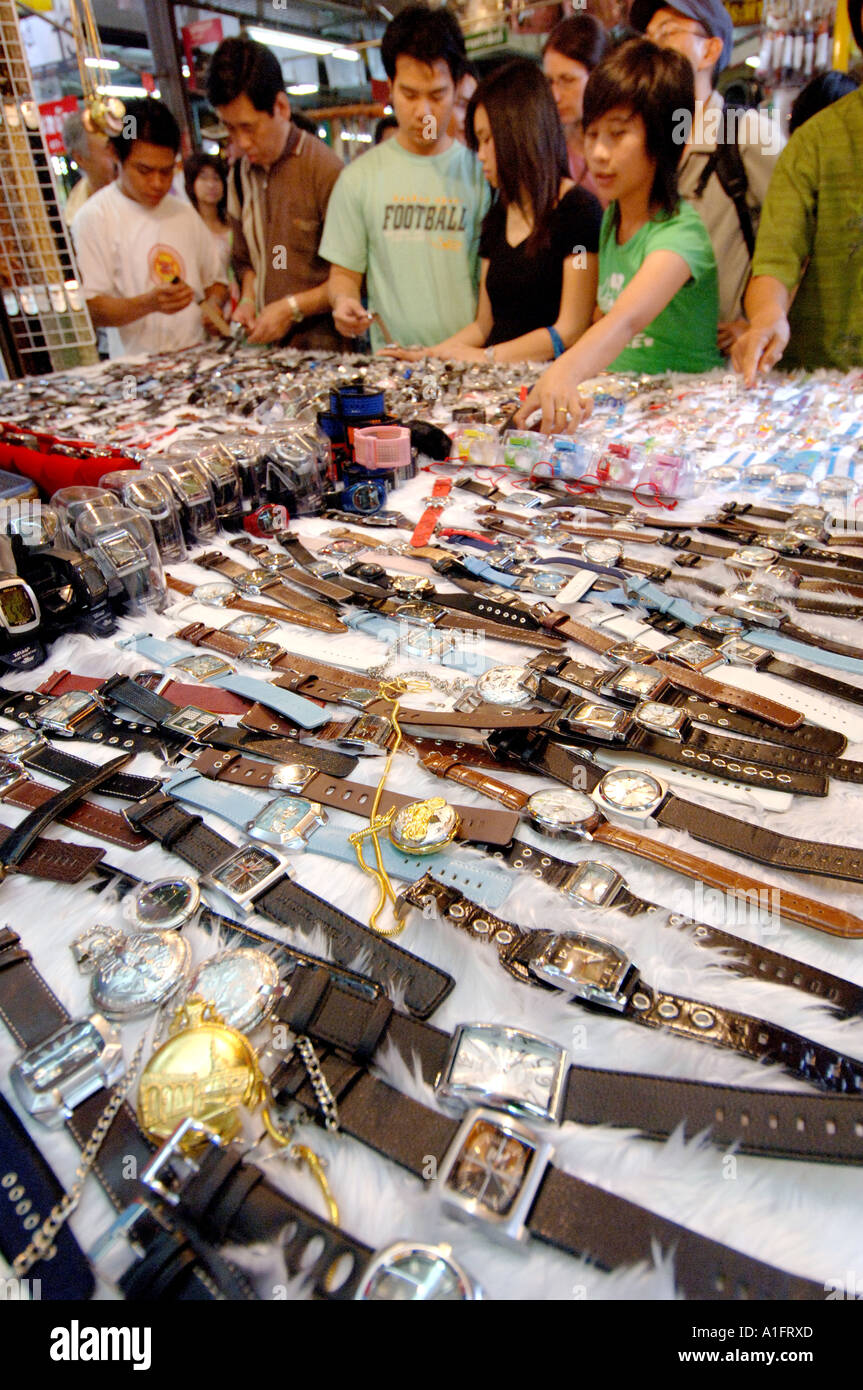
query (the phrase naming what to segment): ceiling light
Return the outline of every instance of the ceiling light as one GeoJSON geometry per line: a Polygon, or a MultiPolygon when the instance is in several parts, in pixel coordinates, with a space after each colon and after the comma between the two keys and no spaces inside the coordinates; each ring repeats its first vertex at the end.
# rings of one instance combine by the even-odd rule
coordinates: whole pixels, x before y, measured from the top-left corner
{"type": "Polygon", "coordinates": [[[115,71],[120,69],[121,65],[119,61],[105,58],[87,57],[84,61],[87,68],[102,69],[108,71],[115,71]]]}
{"type": "Polygon", "coordinates": [[[760,58],[758,54],[752,54],[745,59],[745,64],[753,68],[758,68],[760,63],[760,58]]]}
{"type": "Polygon", "coordinates": [[[96,88],[99,94],[112,97],[127,98],[143,98],[149,96],[159,100],[161,96],[159,88],[149,93],[143,86],[130,86],[110,84],[96,88]]]}
{"type": "Polygon", "coordinates": [[[335,56],[342,57],[349,61],[359,61],[361,55],[354,50],[332,42],[290,33],[286,31],[263,28],[253,26],[246,29],[248,37],[265,45],[323,56],[335,56]]]}
{"type": "Polygon", "coordinates": [[[297,84],[287,87],[288,94],[298,96],[316,94],[319,90],[319,84],[307,83],[309,84],[297,84]]]}

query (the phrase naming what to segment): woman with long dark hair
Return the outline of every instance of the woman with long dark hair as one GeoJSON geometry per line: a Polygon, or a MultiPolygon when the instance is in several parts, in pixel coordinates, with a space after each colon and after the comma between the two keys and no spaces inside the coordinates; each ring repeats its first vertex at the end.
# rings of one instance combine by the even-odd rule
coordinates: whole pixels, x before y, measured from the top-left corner
{"type": "Polygon", "coordinates": [[[595,303],[598,268],[597,257],[601,210],[594,196],[576,187],[568,176],[564,138],[550,89],[536,63],[520,58],[496,70],[482,81],[470,102],[466,120],[467,143],[478,155],[487,179],[497,196],[484,220],[480,242],[481,276],[477,316],[472,323],[424,354],[459,360],[538,361],[554,359],[588,328],[595,303]]]}
{"type": "Polygon", "coordinates": [[[224,282],[228,283],[230,260],[230,232],[227,215],[227,169],[222,159],[215,155],[197,153],[184,160],[184,178],[186,191],[190,201],[217,243],[223,264],[224,282]]]}

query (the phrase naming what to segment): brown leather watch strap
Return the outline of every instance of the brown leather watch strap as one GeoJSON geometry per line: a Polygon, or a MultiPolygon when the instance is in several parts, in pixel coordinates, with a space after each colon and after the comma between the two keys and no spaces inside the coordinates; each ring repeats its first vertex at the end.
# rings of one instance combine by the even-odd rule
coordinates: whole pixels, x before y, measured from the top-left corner
{"type": "Polygon", "coordinates": [[[470,743],[455,739],[417,735],[403,731],[402,742],[412,748],[421,755],[431,751],[439,751],[444,753],[457,755],[460,763],[497,770],[501,770],[501,759],[490,751],[481,743],[470,743]]]}
{"type": "Polygon", "coordinates": [[[196,646],[203,646],[240,660],[250,644],[238,637],[202,623],[191,623],[171,634],[172,637],[188,642],[196,646]]]}
{"type": "MultiPolygon", "coordinates": [[[[214,714],[245,714],[249,707],[248,701],[218,687],[187,684],[170,680],[157,691],[162,697],[179,708],[192,706],[214,714]]],[[[78,675],[67,670],[54,673],[38,687],[40,693],[58,696],[73,691],[92,691],[104,684],[103,678],[78,675]]]]}
{"type": "MultiPolygon", "coordinates": [[[[671,685],[690,691],[705,698],[743,710],[769,722],[793,729],[803,722],[804,715],[799,711],[748,691],[732,688],[713,678],[667,662],[658,657],[651,662],[658,674],[665,676],[671,685]]],[[[620,643],[610,635],[600,633],[573,620],[561,611],[553,610],[540,618],[544,625],[557,634],[579,643],[601,654],[620,643]]]]}
{"type": "Polygon", "coordinates": [[[758,902],[775,902],[781,916],[832,935],[848,938],[863,937],[863,920],[844,910],[784,889],[778,890],[735,869],[728,869],[628,828],[605,822],[592,832],[593,840],[636,855],[676,871],[721,891],[756,893],[758,902]]]}
{"type": "MultiPolygon", "coordinates": [[[[316,613],[296,605],[290,610],[284,606],[269,605],[245,598],[237,591],[222,607],[229,611],[233,610],[269,617],[299,626],[306,626],[321,630],[336,632],[343,632],[349,629],[332,613],[316,613]]],[[[193,597],[197,586],[178,579],[170,574],[165,574],[166,582],[169,588],[187,596],[193,597]]]]}
{"type": "MultiPolygon", "coordinates": [[[[74,884],[82,880],[104,856],[105,850],[56,839],[38,837],[18,865],[5,869],[6,873],[14,872],[51,881],[74,884]]],[[[9,827],[0,824],[0,854],[4,841],[13,833],[9,827]]]]}
{"type": "Polygon", "coordinates": [[[431,751],[419,756],[423,766],[434,775],[454,781],[497,801],[512,810],[521,811],[529,799],[529,795],[461,762],[457,754],[448,754],[441,751],[431,751]]]}
{"type": "MultiPolygon", "coordinates": [[[[478,729],[540,728],[549,718],[549,711],[514,709],[486,703],[482,703],[470,710],[418,710],[399,706],[399,720],[401,724],[433,727],[442,726],[455,728],[478,729]]],[[[374,700],[364,707],[364,713],[387,716],[393,707],[389,702],[374,700]]]]}
{"type": "MultiPolygon", "coordinates": [[[[149,842],[148,838],[133,830],[119,813],[111,811],[92,802],[83,801],[58,818],[59,822],[131,850],[142,850],[149,842]]],[[[37,782],[23,779],[1,794],[0,799],[13,806],[30,810],[38,808],[54,795],[54,789],[37,782]]]]}

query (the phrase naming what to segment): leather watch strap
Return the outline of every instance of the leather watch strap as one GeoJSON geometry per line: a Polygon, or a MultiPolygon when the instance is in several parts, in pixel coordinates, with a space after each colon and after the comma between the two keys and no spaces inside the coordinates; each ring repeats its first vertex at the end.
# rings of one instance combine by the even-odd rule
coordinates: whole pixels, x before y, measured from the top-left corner
{"type": "MultiPolygon", "coordinates": [[[[335,962],[351,967],[357,958],[364,959],[364,971],[381,984],[403,988],[407,1009],[421,1017],[428,1017],[449,993],[455,983],[448,974],[380,936],[323,899],[285,878],[255,899],[255,910],[291,930],[304,932],[323,931],[335,962]]],[[[210,872],[234,853],[237,847],[204,824],[199,816],[189,814],[161,794],[134,812],[136,826],[202,873],[210,872]]]]}
{"type": "Polygon", "coordinates": [[[436,478],[426,507],[415,527],[410,540],[411,547],[423,547],[427,545],[433,533],[443,511],[452,488],[452,481],[447,478],[436,478]]]}
{"type": "MultiPolygon", "coordinates": [[[[174,707],[194,706],[214,715],[243,715],[248,708],[248,702],[214,686],[187,684],[170,680],[165,683],[160,674],[158,693],[174,707]]],[[[79,675],[66,670],[54,673],[38,687],[40,693],[55,697],[71,691],[95,691],[103,684],[103,678],[79,675]]],[[[145,689],[150,688],[141,682],[141,672],[131,678],[145,689]]]]}
{"type": "MultiPolygon", "coordinates": [[[[459,818],[458,838],[463,841],[501,845],[510,842],[520,817],[513,812],[461,806],[453,806],[459,818]]],[[[330,807],[347,811],[368,819],[377,791],[375,787],[328,777],[322,774],[314,778],[304,790],[304,796],[330,807]]],[[[398,810],[416,801],[416,797],[392,791],[385,788],[379,802],[379,814],[383,815],[391,809],[398,810]]]]}
{"type": "MultiPolygon", "coordinates": [[[[64,782],[75,782],[87,777],[96,765],[48,744],[32,754],[26,754],[24,760],[27,767],[35,768],[64,782]]],[[[158,778],[147,778],[134,774],[120,772],[99,786],[100,794],[130,801],[138,801],[152,795],[159,785],[158,778]]]]}
{"type": "MultiPolygon", "coordinates": [[[[64,1192],[56,1176],[4,1097],[0,1093],[0,1179],[3,1195],[10,1200],[0,1201],[0,1253],[10,1266],[15,1257],[28,1246],[33,1231],[62,1200],[64,1192]]],[[[89,1263],[67,1223],[55,1234],[51,1258],[40,1260],[33,1266],[32,1279],[39,1281],[39,1295],[51,1300],[90,1299],[95,1287],[95,1280],[89,1263]]]]}
{"type": "MultiPolygon", "coordinates": [[[[542,727],[550,718],[548,711],[538,710],[511,709],[504,706],[482,702],[467,710],[431,710],[413,709],[399,705],[399,722],[407,725],[429,727],[442,727],[472,729],[532,729],[542,727]]],[[[372,700],[363,707],[366,713],[386,716],[392,709],[391,703],[381,700],[372,700]]]]}
{"type": "Polygon", "coordinates": [[[457,753],[448,754],[440,750],[432,750],[420,755],[420,762],[433,775],[454,781],[496,801],[512,810],[520,811],[529,799],[528,795],[460,761],[457,753]]]}
{"type": "MultiPolygon", "coordinates": [[[[610,1193],[549,1166],[546,1171],[525,1223],[530,1233],[542,1241],[591,1260],[605,1269],[652,1259],[655,1246],[675,1250],[675,1277],[680,1294],[691,1299],[788,1298],[812,1299],[823,1295],[823,1286],[787,1274],[691,1232],[610,1193]]],[[[427,1181],[432,1157],[437,1172],[461,1123],[431,1110],[354,1065],[334,1056],[322,1060],[323,1075],[338,1104],[341,1130],[427,1181]]],[[[317,1103],[302,1066],[286,1067],[281,1092],[314,1113],[317,1103]]]]}
{"type": "MultiPolygon", "coordinates": [[[[254,614],[324,631],[341,632],[347,631],[346,626],[333,613],[326,615],[314,613],[298,607],[289,610],[283,605],[270,605],[254,601],[236,592],[221,606],[227,610],[254,614]]],[[[197,586],[179,580],[174,576],[166,573],[165,578],[169,588],[190,597],[194,595],[197,586]]],[[[195,701],[183,701],[188,704],[195,701]]]]}
{"type": "MultiPolygon", "coordinates": [[[[160,753],[162,741],[158,733],[152,726],[131,723],[99,710],[95,711],[75,727],[72,737],[114,748],[160,753]]],[[[34,727],[39,727],[34,716],[48,705],[53,697],[44,696],[35,692],[17,692],[1,691],[0,696],[0,715],[34,727]]]]}
{"type": "MultiPolygon", "coordinates": [[[[750,692],[730,688],[709,677],[663,661],[656,658],[651,664],[672,685],[723,704],[727,703],[767,721],[795,729],[804,721],[800,712],[750,692]]],[[[595,652],[605,653],[618,643],[616,639],[607,634],[603,634],[571,619],[563,612],[549,609],[541,618],[542,624],[555,633],[586,646],[595,652]]]]}
{"type": "MultiPolygon", "coordinates": [[[[572,1065],[565,1086],[562,1119],[576,1123],[637,1129],[653,1138],[666,1138],[683,1124],[688,1137],[707,1132],[717,1145],[733,1144],[746,1153],[857,1164],[863,1163],[863,1101],[857,1096],[815,1094],[732,1087],[715,1083],[616,1071],[572,1065]]],[[[278,1019],[294,1031],[301,1031],[357,1064],[367,1065],[381,1046],[393,1046],[408,1065],[418,1067],[423,1080],[432,1087],[442,1071],[451,1040],[449,1035],[429,1022],[406,1016],[394,1008],[385,1018],[375,1001],[364,1000],[332,979],[322,984],[319,973],[304,972],[304,986],[287,994],[277,1005],[278,1019]]]]}
{"type": "Polygon", "coordinates": [[[0,865],[6,873],[17,870],[26,860],[28,851],[43,830],[68,809],[72,807],[90,792],[97,790],[128,762],[131,755],[126,753],[117,756],[101,766],[94,766],[85,778],[70,784],[41,802],[11,831],[6,834],[0,847],[0,865]]]}
{"type": "Polygon", "coordinates": [[[705,701],[696,695],[674,690],[663,701],[683,708],[693,722],[751,738],[820,755],[825,758],[839,758],[847,746],[847,738],[837,731],[806,723],[792,730],[758,720],[747,714],[721,706],[716,701],[705,701]]]}
{"type": "Polygon", "coordinates": [[[800,795],[825,797],[829,789],[828,778],[817,766],[810,771],[806,764],[819,763],[812,755],[773,745],[715,735],[698,727],[682,742],[639,729],[627,740],[625,746],[628,751],[683,767],[689,767],[706,772],[713,776],[747,785],[774,787],[800,795]]]}
{"type": "MultiPolygon", "coordinates": [[[[139,850],[147,845],[148,839],[132,830],[121,814],[111,811],[92,802],[82,801],[77,805],[56,817],[58,822],[130,850],[139,850]]],[[[41,806],[54,795],[54,789],[37,782],[23,779],[0,794],[0,799],[16,807],[33,810],[41,806]]]]}

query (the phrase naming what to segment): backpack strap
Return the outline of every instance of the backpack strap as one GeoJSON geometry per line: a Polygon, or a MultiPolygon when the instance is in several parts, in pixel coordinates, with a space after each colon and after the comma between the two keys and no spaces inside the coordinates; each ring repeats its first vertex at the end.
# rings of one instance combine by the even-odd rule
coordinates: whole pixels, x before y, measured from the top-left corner
{"type": "Polygon", "coordinates": [[[748,183],[746,172],[737,141],[737,131],[735,122],[733,140],[723,140],[718,143],[706,162],[695,191],[696,198],[702,197],[711,176],[715,173],[725,194],[734,204],[740,227],[750,259],[754,255],[755,235],[751,213],[746,198],[748,183]]]}

